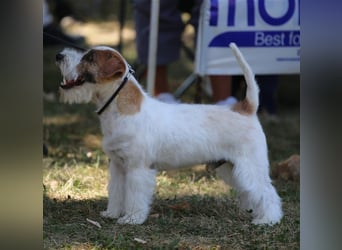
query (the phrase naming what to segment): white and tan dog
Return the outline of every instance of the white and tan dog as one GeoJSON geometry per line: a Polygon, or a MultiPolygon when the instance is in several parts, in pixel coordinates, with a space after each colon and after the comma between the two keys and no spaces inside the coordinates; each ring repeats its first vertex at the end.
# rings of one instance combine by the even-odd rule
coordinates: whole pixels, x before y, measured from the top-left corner
{"type": "Polygon", "coordinates": [[[231,108],[212,105],[188,104],[166,104],[148,96],[142,89],[131,73],[130,67],[122,56],[110,47],[95,47],[83,53],[67,49],[58,54],[56,58],[64,79],[60,86],[61,100],[70,103],[77,103],[94,101],[97,106],[103,137],[103,148],[110,159],[110,181],[108,187],[109,194],[107,210],[102,212],[102,216],[118,219],[117,223],[142,224],[148,215],[156,182],[155,179],[157,170],[173,169],[211,162],[232,162],[232,168],[227,164],[220,166],[231,176],[232,184],[239,192],[241,208],[253,211],[253,224],[276,224],[282,219],[281,201],[269,178],[269,166],[265,136],[256,114],[258,106],[258,89],[253,73],[237,47],[233,42],[230,46],[243,70],[247,85],[246,98],[231,108]]]}

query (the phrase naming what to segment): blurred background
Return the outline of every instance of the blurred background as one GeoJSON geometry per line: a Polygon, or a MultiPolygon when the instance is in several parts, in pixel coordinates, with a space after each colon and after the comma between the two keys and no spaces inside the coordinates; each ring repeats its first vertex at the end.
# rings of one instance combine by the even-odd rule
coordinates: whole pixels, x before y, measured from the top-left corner
{"type": "MultiPolygon", "coordinates": [[[[81,1],[59,0],[47,0],[46,2],[53,17],[53,22],[44,29],[44,91],[47,93],[56,93],[60,76],[58,71],[54,64],[55,54],[64,48],[70,46],[62,41],[49,37],[48,34],[54,34],[60,38],[85,48],[98,45],[106,45],[118,49],[124,56],[129,63],[138,70],[135,34],[135,28],[133,16],[133,6],[132,1],[112,0],[87,0],[81,1]]],[[[280,108],[287,106],[299,106],[299,75],[283,75],[279,77],[279,84],[276,95],[277,102],[280,108]]],[[[193,62],[182,49],[180,60],[172,64],[170,68],[170,86],[172,92],[178,88],[182,83],[193,71],[193,62]]],[[[194,51],[194,45],[195,33],[192,25],[187,25],[182,36],[182,41],[186,46],[194,51]]],[[[195,93],[195,83],[181,99],[187,102],[193,102],[193,96],[195,93]]],[[[203,102],[211,102],[204,92],[203,102]]],[[[189,14],[184,13],[182,19],[186,22],[189,14]]],[[[145,84],[145,79],[141,79],[141,84],[145,84]]]]}

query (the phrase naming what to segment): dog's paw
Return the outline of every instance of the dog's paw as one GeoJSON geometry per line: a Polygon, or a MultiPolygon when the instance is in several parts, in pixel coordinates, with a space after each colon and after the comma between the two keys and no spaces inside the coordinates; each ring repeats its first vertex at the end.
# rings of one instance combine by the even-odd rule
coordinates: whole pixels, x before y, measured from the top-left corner
{"type": "Polygon", "coordinates": [[[253,219],[252,223],[256,225],[261,225],[263,224],[272,225],[276,224],[280,222],[283,216],[283,213],[280,206],[271,206],[267,211],[267,212],[262,211],[262,212],[258,210],[254,211],[253,212],[253,219]]]}
{"type": "Polygon", "coordinates": [[[255,218],[254,220],[253,218],[252,224],[257,225],[269,225],[271,226],[276,224],[280,222],[280,219],[276,219],[262,218],[255,218]]]}
{"type": "Polygon", "coordinates": [[[146,216],[132,215],[126,215],[124,216],[119,218],[117,221],[118,224],[140,224],[144,223],[145,219],[146,221],[146,216]]]}
{"type": "Polygon", "coordinates": [[[102,217],[115,219],[119,218],[120,214],[118,213],[117,213],[110,211],[107,210],[100,212],[100,214],[102,217]]]}

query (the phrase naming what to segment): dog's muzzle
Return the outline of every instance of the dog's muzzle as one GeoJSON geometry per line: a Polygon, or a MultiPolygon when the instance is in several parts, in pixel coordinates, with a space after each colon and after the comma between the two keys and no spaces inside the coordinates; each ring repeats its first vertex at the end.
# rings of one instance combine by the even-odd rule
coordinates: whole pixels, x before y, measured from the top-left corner
{"type": "MultiPolygon", "coordinates": [[[[85,83],[85,79],[82,77],[78,77],[77,79],[73,80],[67,80],[64,78],[62,83],[60,85],[61,88],[64,89],[70,89],[76,86],[79,86],[85,83]]],[[[56,63],[59,64],[63,61],[65,57],[66,56],[61,53],[57,53],[59,54],[56,54],[56,63]]]]}

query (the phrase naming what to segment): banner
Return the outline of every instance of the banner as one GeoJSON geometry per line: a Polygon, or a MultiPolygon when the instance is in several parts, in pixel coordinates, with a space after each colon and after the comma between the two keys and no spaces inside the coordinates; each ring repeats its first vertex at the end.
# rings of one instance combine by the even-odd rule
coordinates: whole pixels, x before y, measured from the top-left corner
{"type": "Polygon", "coordinates": [[[195,66],[196,73],[203,75],[241,75],[242,71],[229,47],[229,42],[235,42],[247,60],[255,74],[291,74],[300,72],[300,0],[204,0],[201,11],[198,33],[195,66]]]}

